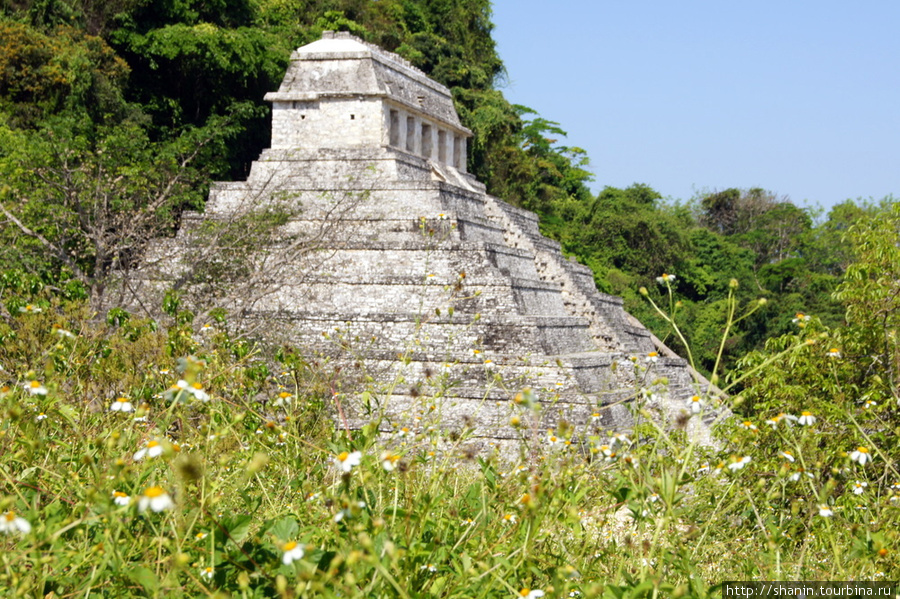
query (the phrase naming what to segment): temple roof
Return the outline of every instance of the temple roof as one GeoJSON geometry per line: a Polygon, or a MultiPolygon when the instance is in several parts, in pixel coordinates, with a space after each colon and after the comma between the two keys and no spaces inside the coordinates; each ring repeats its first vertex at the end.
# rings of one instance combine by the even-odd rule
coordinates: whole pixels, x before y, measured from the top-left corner
{"type": "Polygon", "coordinates": [[[432,80],[400,56],[383,50],[345,32],[325,31],[321,39],[299,48],[292,53],[290,64],[278,91],[266,95],[266,101],[314,101],[332,98],[379,97],[410,111],[443,123],[468,137],[472,133],[462,126],[453,104],[452,96],[448,88],[432,80]]]}

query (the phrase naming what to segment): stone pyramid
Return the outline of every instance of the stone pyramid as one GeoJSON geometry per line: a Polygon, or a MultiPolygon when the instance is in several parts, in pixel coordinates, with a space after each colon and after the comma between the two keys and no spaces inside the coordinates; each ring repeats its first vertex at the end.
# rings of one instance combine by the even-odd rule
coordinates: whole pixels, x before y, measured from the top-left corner
{"type": "MultiPolygon", "coordinates": [[[[265,96],[273,105],[271,148],[264,150],[244,182],[216,183],[203,214],[185,215],[178,237],[161,242],[156,256],[188,256],[206,222],[226,221],[245,210],[277,205],[291,208],[277,240],[260,249],[257,272],[282,259],[264,294],[236,293],[228,309],[257,321],[289,342],[352,361],[363,357],[380,391],[346,399],[341,416],[353,427],[380,416],[382,431],[432,426],[460,429],[485,442],[547,432],[564,420],[572,425],[622,430],[631,427],[635,402],[646,402],[668,416],[687,410],[697,385],[685,361],[674,355],[623,309],[622,299],[597,292],[590,269],[562,256],[560,245],[540,234],[537,216],[486,194],[484,185],[466,172],[466,144],[472,133],[460,123],[449,91],[401,58],[344,33],[324,32],[322,39],[295,50],[280,89],[265,96]]],[[[175,277],[185,266],[168,258],[168,272],[144,275],[147,283],[175,277]]],[[[695,418],[690,426],[704,432],[704,422],[695,418]]]]}

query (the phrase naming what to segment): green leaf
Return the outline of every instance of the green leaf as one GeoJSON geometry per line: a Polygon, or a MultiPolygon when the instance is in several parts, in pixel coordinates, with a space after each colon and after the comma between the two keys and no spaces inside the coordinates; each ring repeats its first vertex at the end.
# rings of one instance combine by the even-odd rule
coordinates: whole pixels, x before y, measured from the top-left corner
{"type": "Polygon", "coordinates": [[[140,585],[147,591],[148,595],[156,595],[159,591],[159,581],[155,573],[145,566],[137,566],[126,572],[126,574],[131,580],[140,585]]]}
{"type": "Polygon", "coordinates": [[[299,527],[296,521],[293,517],[286,517],[276,521],[268,528],[267,532],[273,535],[281,541],[287,541],[295,538],[299,530],[299,527]]]}
{"type": "Polygon", "coordinates": [[[230,541],[238,545],[246,538],[249,532],[250,526],[253,519],[251,515],[240,515],[224,518],[219,524],[226,529],[230,541]]]}

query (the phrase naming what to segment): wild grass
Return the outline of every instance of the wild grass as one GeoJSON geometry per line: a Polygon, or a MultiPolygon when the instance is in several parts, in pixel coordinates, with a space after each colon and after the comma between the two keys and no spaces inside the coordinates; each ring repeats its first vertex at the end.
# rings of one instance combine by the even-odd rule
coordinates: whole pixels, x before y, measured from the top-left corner
{"type": "MultiPolygon", "coordinates": [[[[200,327],[184,312],[166,329],[116,313],[100,324],[82,306],[42,300],[32,305],[10,303],[12,315],[0,325],[0,522],[0,584],[5,596],[84,597],[718,597],[726,580],[897,580],[900,486],[890,405],[808,405],[806,411],[769,406],[721,425],[718,449],[692,443],[683,429],[646,419],[627,435],[592,429],[593,423],[560,427],[510,460],[494,455],[466,456],[439,430],[381,436],[378,421],[350,433],[332,424],[333,373],[290,350],[268,351],[228,336],[219,322],[200,327]]],[[[818,342],[822,332],[810,324],[781,353],[794,361],[838,368],[841,358],[818,342]]],[[[379,392],[362,384],[349,397],[379,392]]],[[[764,369],[786,366],[761,358],[764,369]]]]}

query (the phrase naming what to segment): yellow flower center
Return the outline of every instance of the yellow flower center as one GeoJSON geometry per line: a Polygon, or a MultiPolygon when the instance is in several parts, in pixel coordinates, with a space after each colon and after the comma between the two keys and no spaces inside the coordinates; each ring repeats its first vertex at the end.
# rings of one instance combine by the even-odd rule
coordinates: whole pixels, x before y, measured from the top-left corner
{"type": "Polygon", "coordinates": [[[116,401],[120,403],[127,403],[129,400],[127,398],[123,397],[119,397],[116,401]]]}
{"type": "Polygon", "coordinates": [[[148,487],[144,492],[144,496],[152,499],[153,498],[159,497],[165,494],[164,489],[158,486],[148,487]]]}
{"type": "Polygon", "coordinates": [[[857,451],[858,451],[861,453],[865,454],[869,453],[868,449],[865,447],[860,446],[857,451]]]}
{"type": "Polygon", "coordinates": [[[147,448],[152,448],[160,445],[160,443],[158,441],[152,440],[147,442],[147,448]]]}
{"type": "Polygon", "coordinates": [[[283,546],[284,551],[286,552],[291,551],[297,547],[297,543],[293,541],[290,541],[283,546]]]}
{"type": "Polygon", "coordinates": [[[38,388],[42,386],[40,382],[35,380],[33,382],[32,380],[29,384],[31,388],[38,388]]]}
{"type": "Polygon", "coordinates": [[[285,399],[291,397],[291,394],[286,392],[281,392],[279,395],[280,398],[285,399]]]}
{"type": "Polygon", "coordinates": [[[14,512],[12,511],[8,511],[4,516],[7,522],[12,522],[14,521],[16,517],[14,512]]]}
{"type": "Polygon", "coordinates": [[[521,597],[526,597],[531,593],[530,589],[524,588],[519,593],[521,597]]]}
{"type": "Polygon", "coordinates": [[[191,385],[194,389],[201,390],[203,389],[203,386],[199,383],[194,383],[191,385]]]}
{"type": "Polygon", "coordinates": [[[342,453],[338,455],[338,459],[341,463],[347,460],[349,456],[349,452],[342,452],[342,453]]]}
{"type": "Polygon", "coordinates": [[[656,357],[658,356],[658,352],[657,352],[653,351],[655,352],[650,352],[648,355],[648,357],[656,357]]]}
{"type": "Polygon", "coordinates": [[[812,414],[812,413],[808,411],[804,411],[800,414],[803,416],[811,416],[812,414]]]}
{"type": "Polygon", "coordinates": [[[127,497],[127,494],[123,492],[115,491],[114,491],[113,495],[115,496],[113,497],[122,498],[127,497]]]}

